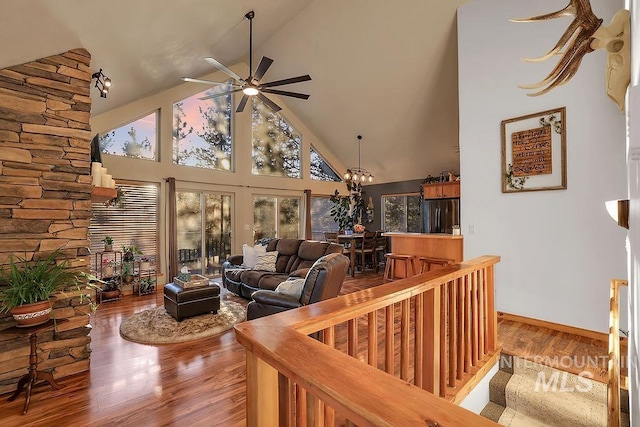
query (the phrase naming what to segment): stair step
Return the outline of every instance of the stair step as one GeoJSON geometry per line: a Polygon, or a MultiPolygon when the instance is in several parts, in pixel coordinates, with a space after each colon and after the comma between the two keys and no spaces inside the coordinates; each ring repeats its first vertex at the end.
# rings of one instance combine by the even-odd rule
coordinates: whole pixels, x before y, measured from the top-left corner
{"type": "Polygon", "coordinates": [[[509,427],[559,427],[559,425],[546,424],[536,419],[529,417],[510,408],[506,408],[498,421],[498,423],[504,426],[509,427]]]}
{"type": "Polygon", "coordinates": [[[491,401],[490,400],[481,412],[480,415],[493,421],[498,423],[502,415],[505,410],[505,407],[497,404],[491,401]]]}

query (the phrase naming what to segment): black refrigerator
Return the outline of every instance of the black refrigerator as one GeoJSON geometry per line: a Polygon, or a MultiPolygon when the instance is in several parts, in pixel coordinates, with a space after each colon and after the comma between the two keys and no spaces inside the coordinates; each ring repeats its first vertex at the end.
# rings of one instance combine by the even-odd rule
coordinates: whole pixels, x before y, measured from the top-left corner
{"type": "Polygon", "coordinates": [[[425,233],[443,233],[452,234],[454,225],[460,225],[460,198],[450,198],[448,199],[430,199],[423,202],[422,210],[423,224],[425,233]]]}

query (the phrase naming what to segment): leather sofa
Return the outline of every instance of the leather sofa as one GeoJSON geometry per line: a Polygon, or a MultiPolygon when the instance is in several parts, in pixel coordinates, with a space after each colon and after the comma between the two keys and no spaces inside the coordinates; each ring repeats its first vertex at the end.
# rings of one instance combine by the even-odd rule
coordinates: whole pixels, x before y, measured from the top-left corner
{"type": "Polygon", "coordinates": [[[321,257],[331,253],[342,253],[344,246],[333,243],[307,240],[282,238],[272,240],[267,244],[266,251],[278,251],[276,263],[276,272],[271,272],[250,269],[242,266],[243,262],[243,255],[232,255],[222,265],[222,276],[223,286],[230,291],[247,299],[251,299],[251,295],[257,290],[274,290],[282,282],[291,277],[305,277],[310,267],[321,257]]]}
{"type": "Polygon", "coordinates": [[[252,299],[247,308],[247,321],[311,304],[331,298],[336,297],[340,291],[343,284],[350,261],[345,255],[333,253],[322,257],[315,262],[306,275],[300,298],[269,290],[260,290],[253,293],[252,299]]]}

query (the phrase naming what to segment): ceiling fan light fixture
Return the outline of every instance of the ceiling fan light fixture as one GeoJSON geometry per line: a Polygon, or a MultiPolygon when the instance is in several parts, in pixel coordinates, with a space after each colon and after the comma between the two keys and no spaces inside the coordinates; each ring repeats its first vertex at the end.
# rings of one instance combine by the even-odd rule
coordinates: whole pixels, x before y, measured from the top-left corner
{"type": "Polygon", "coordinates": [[[250,96],[254,96],[258,94],[259,92],[259,90],[254,86],[247,86],[242,89],[242,92],[246,95],[250,96]]]}

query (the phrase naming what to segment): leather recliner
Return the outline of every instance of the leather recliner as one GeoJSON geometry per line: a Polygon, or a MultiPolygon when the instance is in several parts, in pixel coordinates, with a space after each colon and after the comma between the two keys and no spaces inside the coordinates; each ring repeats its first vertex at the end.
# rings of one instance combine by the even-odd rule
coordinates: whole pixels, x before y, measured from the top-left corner
{"type": "Polygon", "coordinates": [[[250,320],[281,312],[335,297],[340,293],[350,261],[345,255],[333,253],[319,258],[309,270],[306,276],[301,297],[297,298],[270,290],[258,290],[251,295],[252,299],[247,308],[247,319],[250,320]]]}

